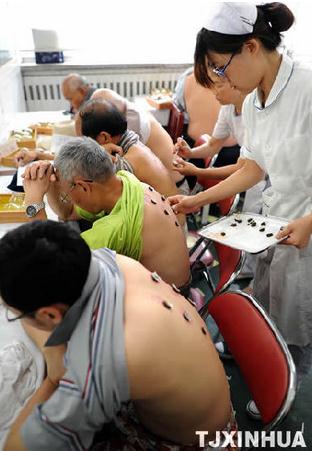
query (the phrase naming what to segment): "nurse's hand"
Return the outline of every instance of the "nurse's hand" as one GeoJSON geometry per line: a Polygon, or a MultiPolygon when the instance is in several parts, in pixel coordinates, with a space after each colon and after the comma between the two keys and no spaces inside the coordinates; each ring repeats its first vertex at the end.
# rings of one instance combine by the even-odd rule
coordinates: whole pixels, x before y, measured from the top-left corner
{"type": "Polygon", "coordinates": [[[293,245],[301,249],[308,246],[310,239],[312,231],[312,214],[304,217],[297,219],[288,224],[284,229],[277,234],[277,238],[280,239],[284,237],[286,238],[281,244],[293,245]]]}
{"type": "Polygon", "coordinates": [[[192,150],[184,139],[180,137],[177,138],[177,142],[175,145],[175,152],[173,152],[177,154],[181,157],[186,158],[191,158],[192,154],[192,150]]]}
{"type": "Polygon", "coordinates": [[[200,207],[196,203],[196,196],[191,196],[178,195],[174,196],[168,197],[168,200],[175,214],[177,214],[181,213],[186,214],[199,211],[200,207]]]}
{"type": "Polygon", "coordinates": [[[194,164],[187,162],[181,158],[180,157],[176,157],[173,161],[173,166],[172,170],[178,172],[183,175],[192,176],[196,176],[198,171],[198,169],[194,164]]]}

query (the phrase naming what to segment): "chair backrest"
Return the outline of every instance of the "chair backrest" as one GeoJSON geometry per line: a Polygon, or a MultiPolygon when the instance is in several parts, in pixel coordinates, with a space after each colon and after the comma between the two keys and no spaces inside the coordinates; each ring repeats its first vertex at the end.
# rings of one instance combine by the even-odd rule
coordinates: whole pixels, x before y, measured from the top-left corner
{"type": "MultiPolygon", "coordinates": [[[[221,200],[217,202],[216,203],[219,208],[220,212],[223,216],[225,216],[232,213],[235,209],[236,208],[239,201],[239,193],[228,198],[221,200]]],[[[198,183],[203,186],[204,189],[208,189],[218,184],[221,180],[215,179],[204,179],[198,178],[198,183]]]]}
{"type": "Polygon", "coordinates": [[[283,419],[289,410],[295,398],[296,374],[294,363],[284,340],[271,319],[253,297],[242,292],[231,291],[217,295],[210,303],[208,308],[209,312],[217,324],[220,331],[240,369],[244,379],[259,410],[266,430],[272,429],[283,419]]]}
{"type": "Polygon", "coordinates": [[[233,196],[232,196],[229,198],[224,199],[217,202],[218,208],[219,206],[220,213],[224,216],[232,214],[235,210],[238,204],[240,196],[241,195],[237,194],[233,196]]]}
{"type": "MultiPolygon", "coordinates": [[[[194,146],[195,147],[197,147],[203,144],[207,143],[210,138],[211,137],[207,134],[203,134],[195,141],[194,146]]],[[[205,160],[205,166],[206,168],[209,167],[213,158],[209,157],[208,156],[205,160]]]]}
{"type": "MultiPolygon", "coordinates": [[[[224,216],[230,214],[235,210],[239,201],[239,193],[231,197],[217,202],[220,212],[224,216]]],[[[203,186],[204,189],[208,189],[217,184],[222,180],[214,179],[203,179],[199,178],[198,183],[203,186]]],[[[205,143],[209,140],[209,135],[203,134],[195,141],[194,147],[200,146],[205,143]]],[[[212,161],[216,158],[210,157],[205,159],[205,166],[206,168],[212,165],[212,161]]]]}
{"type": "Polygon", "coordinates": [[[175,103],[172,103],[169,118],[168,127],[167,125],[167,130],[172,139],[174,143],[176,142],[178,137],[181,136],[183,130],[184,122],[184,114],[183,112],[179,110],[175,103]]]}
{"type": "MultiPolygon", "coordinates": [[[[239,274],[244,264],[245,260],[245,252],[240,250],[229,247],[217,242],[214,242],[214,245],[217,256],[216,257],[218,261],[219,277],[216,287],[209,272],[209,268],[207,268],[206,275],[206,279],[209,286],[214,296],[222,293],[226,291],[234,281],[239,274]]],[[[209,300],[200,309],[199,313],[205,321],[209,314],[209,300]]]]}
{"type": "Polygon", "coordinates": [[[214,294],[220,293],[225,291],[231,284],[236,278],[240,272],[243,266],[245,259],[245,255],[244,251],[243,251],[229,247],[217,242],[214,242],[215,249],[217,254],[217,259],[219,263],[219,278],[218,283],[215,289],[214,294]]]}
{"type": "Polygon", "coordinates": [[[197,147],[208,142],[209,138],[209,135],[208,134],[204,134],[200,136],[195,142],[194,147],[197,147]]]}

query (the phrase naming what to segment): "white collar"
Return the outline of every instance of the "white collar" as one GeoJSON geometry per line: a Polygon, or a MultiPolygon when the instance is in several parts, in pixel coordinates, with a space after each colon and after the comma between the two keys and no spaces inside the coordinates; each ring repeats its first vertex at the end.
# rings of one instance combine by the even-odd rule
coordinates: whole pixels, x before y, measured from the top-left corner
{"type": "Polygon", "coordinates": [[[262,101],[259,97],[258,89],[255,90],[254,99],[254,105],[258,110],[263,110],[269,107],[274,103],[281,93],[286,87],[291,77],[293,72],[294,62],[285,52],[282,56],[282,60],[275,80],[268,97],[265,103],[265,107],[262,106],[262,101]]]}

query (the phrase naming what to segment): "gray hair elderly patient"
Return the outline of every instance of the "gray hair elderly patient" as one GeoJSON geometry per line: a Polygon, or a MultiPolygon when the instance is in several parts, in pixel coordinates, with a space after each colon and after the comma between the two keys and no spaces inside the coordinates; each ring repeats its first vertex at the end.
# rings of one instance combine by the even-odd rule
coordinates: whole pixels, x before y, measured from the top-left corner
{"type": "MultiPolygon", "coordinates": [[[[69,220],[83,218],[90,222],[91,228],[82,233],[82,237],[92,249],[106,247],[138,260],[151,271],[157,271],[166,282],[173,283],[187,293],[189,288],[190,276],[189,260],[184,233],[167,200],[150,186],[143,184],[133,175],[125,171],[116,172],[110,156],[96,141],[89,138],[75,138],[61,148],[53,167],[50,162],[39,161],[26,168],[24,186],[26,194],[25,200],[27,205],[41,203],[47,192],[49,204],[62,220],[69,220]]],[[[42,209],[32,217],[43,219],[47,217],[42,209]]]]}
{"type": "Polygon", "coordinates": [[[83,105],[87,100],[89,100],[96,89],[91,86],[85,77],[79,74],[75,73],[71,73],[64,78],[61,85],[62,93],[66,100],[70,101],[71,112],[76,113],[83,105]]]}

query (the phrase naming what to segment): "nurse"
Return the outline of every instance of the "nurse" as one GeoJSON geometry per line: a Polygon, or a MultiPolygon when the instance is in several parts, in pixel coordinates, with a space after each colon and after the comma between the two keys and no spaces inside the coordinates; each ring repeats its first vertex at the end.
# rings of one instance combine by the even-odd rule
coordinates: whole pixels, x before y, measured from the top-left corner
{"type": "Polygon", "coordinates": [[[269,175],[272,186],[265,191],[263,197],[263,213],[288,219],[292,224],[287,230],[290,236],[287,242],[293,246],[278,245],[260,255],[255,277],[254,290],[256,298],[262,302],[286,339],[297,367],[299,379],[310,370],[312,357],[312,312],[311,291],[312,269],[312,245],[310,239],[312,219],[312,70],[293,60],[285,53],[281,54],[277,49],[281,42],[281,32],[288,30],[294,22],[294,16],[287,6],[281,3],[269,3],[257,6],[251,3],[222,2],[217,4],[207,20],[204,28],[198,33],[195,54],[195,72],[197,80],[202,86],[210,86],[209,73],[217,74],[221,78],[227,78],[232,86],[244,93],[250,93],[245,100],[242,113],[246,131],[246,144],[244,149],[245,165],[231,176],[208,190],[193,196],[176,196],[170,199],[175,212],[187,213],[198,210],[202,206],[247,190],[261,180],[265,172],[269,175]]]}

